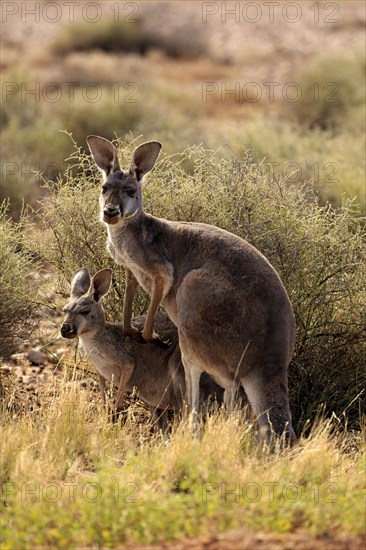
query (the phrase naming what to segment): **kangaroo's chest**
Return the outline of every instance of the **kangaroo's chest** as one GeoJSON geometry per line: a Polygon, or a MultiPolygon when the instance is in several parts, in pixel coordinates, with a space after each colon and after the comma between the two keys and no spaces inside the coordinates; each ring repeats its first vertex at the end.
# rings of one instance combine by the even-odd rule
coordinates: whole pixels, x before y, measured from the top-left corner
{"type": "Polygon", "coordinates": [[[85,357],[91,362],[98,373],[106,380],[113,383],[114,385],[118,386],[121,374],[121,370],[108,356],[100,347],[89,343],[90,342],[86,343],[80,338],[81,349],[85,357]]]}
{"type": "Polygon", "coordinates": [[[139,284],[144,290],[146,292],[151,295],[153,291],[153,278],[149,275],[137,264],[131,260],[127,263],[122,264],[132,272],[139,284]]]}
{"type": "Polygon", "coordinates": [[[116,263],[123,265],[127,269],[131,271],[141,287],[149,294],[153,293],[152,292],[153,286],[153,278],[147,274],[145,270],[136,262],[135,257],[132,257],[126,253],[121,254],[117,252],[117,258],[116,263]]]}
{"type": "Polygon", "coordinates": [[[121,265],[132,272],[139,284],[148,294],[152,294],[153,284],[153,278],[148,274],[144,268],[144,258],[140,257],[141,253],[128,243],[114,242],[109,238],[107,242],[107,249],[117,264],[121,265]]]}

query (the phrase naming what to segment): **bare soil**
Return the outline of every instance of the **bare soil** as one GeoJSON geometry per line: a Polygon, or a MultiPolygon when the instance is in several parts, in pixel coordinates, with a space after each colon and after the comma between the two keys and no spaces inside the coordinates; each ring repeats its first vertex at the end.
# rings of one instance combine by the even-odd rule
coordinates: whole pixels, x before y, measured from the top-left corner
{"type": "Polygon", "coordinates": [[[119,548],[126,550],[296,550],[365,550],[365,538],[360,537],[348,538],[334,537],[330,534],[322,537],[314,537],[301,533],[295,533],[279,535],[277,534],[249,534],[245,531],[236,531],[232,533],[226,533],[222,535],[214,535],[209,537],[185,540],[157,545],[142,546],[140,545],[128,545],[119,548]]]}

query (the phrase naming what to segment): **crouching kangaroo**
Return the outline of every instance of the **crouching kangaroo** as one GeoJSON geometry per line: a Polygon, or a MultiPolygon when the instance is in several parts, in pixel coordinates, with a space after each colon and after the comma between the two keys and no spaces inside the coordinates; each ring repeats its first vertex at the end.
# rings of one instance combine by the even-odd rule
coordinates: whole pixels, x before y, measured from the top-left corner
{"type": "Polygon", "coordinates": [[[216,227],[200,223],[175,222],[157,218],[144,212],[142,201],[142,178],[154,167],[162,145],[157,142],[144,143],[134,151],[130,168],[122,171],[114,144],[98,136],[88,136],[87,141],[94,159],[104,177],[100,195],[101,220],[106,224],[108,233],[107,248],[116,262],[127,267],[127,287],[124,315],[124,326],[126,331],[130,325],[133,298],[138,284],[150,295],[151,299],[143,333],[146,340],[153,338],[153,324],[158,307],[161,303],[178,329],[179,341],[186,378],[188,401],[192,411],[197,410],[199,402],[199,382],[202,371],[207,371],[225,390],[225,401],[229,403],[239,384],[243,387],[265,438],[270,439],[272,430],[279,435],[284,434],[291,440],[295,439],[289,406],[287,370],[293,352],[295,339],[295,320],[290,301],[278,274],[266,258],[255,248],[242,238],[216,227]]]}
{"type": "MultiPolygon", "coordinates": [[[[65,338],[79,338],[83,350],[97,370],[102,398],[105,403],[106,381],[111,382],[118,388],[115,404],[116,411],[121,410],[126,389],[131,392],[135,386],[142,400],[155,410],[182,410],[185,391],[185,377],[178,342],[177,329],[165,314],[157,313],[156,324],[159,331],[169,344],[165,350],[156,344],[139,343],[135,340],[123,334],[121,324],[106,322],[100,299],[108,292],[111,282],[112,270],[104,269],[95,274],[92,280],[87,269],[82,267],[74,276],[71,285],[70,301],[63,309],[66,315],[60,334],[65,338]]],[[[210,396],[220,404],[223,397],[223,391],[208,375],[201,386],[203,399],[208,400],[210,396]]],[[[138,330],[143,327],[145,316],[134,318],[138,330]]]]}

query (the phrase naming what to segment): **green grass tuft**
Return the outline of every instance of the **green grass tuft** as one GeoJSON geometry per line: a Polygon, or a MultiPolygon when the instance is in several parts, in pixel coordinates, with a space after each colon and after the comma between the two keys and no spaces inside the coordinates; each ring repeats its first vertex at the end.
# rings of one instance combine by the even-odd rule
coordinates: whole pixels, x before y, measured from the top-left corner
{"type": "Polygon", "coordinates": [[[27,228],[23,222],[15,223],[8,217],[8,206],[5,202],[0,205],[0,260],[1,264],[0,279],[0,357],[7,356],[22,339],[28,337],[34,325],[32,318],[38,309],[37,292],[41,285],[41,280],[35,273],[39,267],[32,254],[27,252],[24,248],[24,232],[27,228]]]}

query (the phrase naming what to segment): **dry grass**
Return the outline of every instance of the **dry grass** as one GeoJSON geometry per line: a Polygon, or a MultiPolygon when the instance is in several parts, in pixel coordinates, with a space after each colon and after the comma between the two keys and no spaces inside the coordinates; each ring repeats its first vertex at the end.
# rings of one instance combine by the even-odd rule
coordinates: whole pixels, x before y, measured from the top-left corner
{"type": "Polygon", "coordinates": [[[305,532],[311,535],[363,535],[362,511],[365,483],[363,474],[364,452],[361,435],[338,434],[332,421],[318,420],[309,437],[301,440],[293,450],[284,451],[279,448],[272,452],[257,443],[252,424],[243,422],[242,413],[234,412],[229,416],[218,410],[193,437],[187,421],[174,425],[171,436],[151,435],[147,425],[136,423],[137,418],[132,409],[124,426],[110,423],[100,405],[85,391],[80,391],[76,383],[65,380],[57,397],[40,411],[2,419],[1,478],[3,494],[2,548],[7,549],[40,546],[44,548],[93,547],[113,547],[126,542],[153,542],[220,532],[244,527],[269,533],[305,532]]]}

